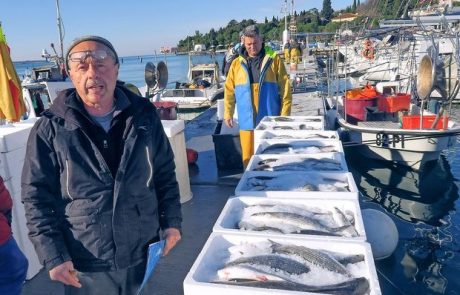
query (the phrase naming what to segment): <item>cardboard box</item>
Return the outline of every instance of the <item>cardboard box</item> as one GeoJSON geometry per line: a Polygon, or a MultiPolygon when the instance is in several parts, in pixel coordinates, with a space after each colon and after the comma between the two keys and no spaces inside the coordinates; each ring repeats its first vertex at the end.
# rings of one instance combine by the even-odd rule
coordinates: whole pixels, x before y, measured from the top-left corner
{"type": "Polygon", "coordinates": [[[235,196],[253,196],[283,198],[331,198],[358,199],[358,189],[351,173],[347,172],[311,172],[285,171],[281,172],[261,171],[245,171],[235,190],[235,196]],[[327,189],[332,189],[335,183],[345,186],[346,191],[331,191],[327,189]],[[306,188],[301,191],[300,188],[305,186],[306,188]],[[256,183],[256,186],[249,183],[256,183]],[[321,183],[321,189],[319,186],[321,183]]]}
{"type": "MultiPolygon", "coordinates": [[[[272,169],[277,172],[277,169],[286,169],[282,171],[326,171],[347,172],[348,170],[344,154],[339,152],[334,152],[330,153],[326,153],[302,155],[274,155],[266,154],[254,155],[249,162],[246,171],[266,171],[263,170],[254,170],[262,165],[259,162],[269,160],[267,159],[274,160],[269,165],[275,169],[272,169]],[[324,164],[318,163],[320,164],[314,166],[312,161],[312,165],[308,165],[308,160],[314,161],[323,159],[324,164]],[[335,165],[327,165],[327,159],[339,164],[338,167],[335,165]],[[296,164],[304,161],[306,164],[302,166],[296,164]],[[335,168],[339,168],[336,171],[335,168]]],[[[268,169],[265,170],[267,171],[273,171],[268,169]]]]}
{"type": "Polygon", "coordinates": [[[301,199],[273,198],[269,199],[257,197],[242,196],[229,199],[224,207],[213,228],[213,232],[243,234],[253,236],[264,236],[271,235],[284,237],[320,239],[336,240],[341,241],[349,240],[364,241],[366,240],[365,230],[358,200],[330,199],[301,199]],[[238,224],[241,220],[243,216],[245,207],[261,204],[287,205],[310,208],[312,207],[327,211],[332,211],[336,207],[343,212],[351,212],[354,218],[356,231],[358,232],[358,236],[354,237],[323,236],[319,235],[294,234],[272,233],[260,231],[239,230],[238,224]]]}
{"type": "Polygon", "coordinates": [[[217,271],[223,267],[229,258],[228,248],[245,243],[256,243],[267,242],[268,238],[277,243],[292,244],[319,250],[324,250],[331,251],[347,255],[364,255],[364,261],[354,265],[353,275],[356,277],[364,277],[368,279],[370,287],[370,295],[380,295],[381,291],[370,246],[368,243],[362,242],[321,240],[311,239],[298,239],[272,236],[264,237],[230,234],[212,233],[203,248],[201,252],[192,266],[184,281],[184,295],[191,295],[213,294],[226,295],[259,295],[268,294],[305,295],[309,294],[313,295],[319,293],[314,293],[273,289],[236,286],[212,283],[210,282],[217,279],[217,271]]]}

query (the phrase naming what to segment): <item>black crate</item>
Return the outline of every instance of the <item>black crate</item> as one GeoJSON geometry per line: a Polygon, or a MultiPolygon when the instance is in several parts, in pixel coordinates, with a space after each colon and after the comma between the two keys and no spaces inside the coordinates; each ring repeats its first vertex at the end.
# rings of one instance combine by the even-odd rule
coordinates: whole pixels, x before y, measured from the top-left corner
{"type": "Polygon", "coordinates": [[[217,167],[220,170],[243,170],[243,166],[242,162],[241,151],[240,139],[239,135],[225,134],[220,134],[222,125],[222,122],[219,122],[216,127],[213,136],[213,140],[216,159],[217,167]]]}

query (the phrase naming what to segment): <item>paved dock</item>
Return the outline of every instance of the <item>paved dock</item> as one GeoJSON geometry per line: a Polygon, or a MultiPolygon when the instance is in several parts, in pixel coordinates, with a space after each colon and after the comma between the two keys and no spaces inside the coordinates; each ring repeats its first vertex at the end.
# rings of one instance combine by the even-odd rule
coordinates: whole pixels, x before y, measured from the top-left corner
{"type": "MultiPolygon", "coordinates": [[[[228,198],[233,195],[237,183],[243,171],[222,171],[217,169],[216,160],[212,135],[218,123],[216,115],[216,107],[212,107],[186,125],[185,134],[187,147],[197,150],[199,155],[197,163],[189,167],[190,180],[193,197],[190,201],[183,204],[183,236],[180,242],[167,257],[161,259],[149,283],[153,285],[155,292],[148,295],[183,295],[183,281],[211,232],[214,224],[228,198]]],[[[22,295],[64,295],[62,284],[50,281],[47,271],[42,270],[32,279],[26,282],[23,291],[22,295]]],[[[324,115],[324,108],[322,100],[316,92],[294,93],[292,115],[324,115]]],[[[379,274],[379,278],[382,290],[386,294],[398,294],[388,281],[379,274]]]]}

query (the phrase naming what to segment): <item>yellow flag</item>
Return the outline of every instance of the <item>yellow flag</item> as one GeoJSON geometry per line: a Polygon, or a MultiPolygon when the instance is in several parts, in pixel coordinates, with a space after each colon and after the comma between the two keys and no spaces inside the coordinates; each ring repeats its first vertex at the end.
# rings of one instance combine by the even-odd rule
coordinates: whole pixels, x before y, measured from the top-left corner
{"type": "Polygon", "coordinates": [[[23,99],[20,81],[13,64],[3,31],[0,24],[0,118],[15,122],[19,121],[21,117],[26,111],[23,99]]]}

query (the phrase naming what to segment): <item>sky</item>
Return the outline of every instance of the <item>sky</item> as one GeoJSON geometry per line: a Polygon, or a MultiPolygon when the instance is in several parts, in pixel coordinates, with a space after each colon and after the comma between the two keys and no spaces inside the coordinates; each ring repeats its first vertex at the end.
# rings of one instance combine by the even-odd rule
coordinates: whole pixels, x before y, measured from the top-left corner
{"type": "MultiPolygon", "coordinates": [[[[206,34],[212,28],[217,29],[224,27],[232,20],[253,19],[261,23],[265,17],[283,17],[282,6],[285,1],[279,0],[202,0],[198,1],[184,0],[132,0],[128,1],[114,0],[60,0],[61,17],[63,21],[65,34],[64,39],[64,49],[75,38],[85,35],[99,35],[111,41],[120,56],[153,54],[163,46],[176,46],[179,41],[189,35],[194,35],[196,30],[206,34]]],[[[54,43],[57,49],[59,41],[56,12],[56,0],[0,0],[0,19],[7,42],[11,49],[11,56],[14,61],[31,60],[40,60],[42,48],[52,53],[50,43],[54,43]]],[[[294,0],[294,6],[297,11],[308,10],[312,8],[322,9],[323,0],[294,0]]],[[[331,0],[333,10],[343,9],[352,4],[354,0],[331,0]]]]}

